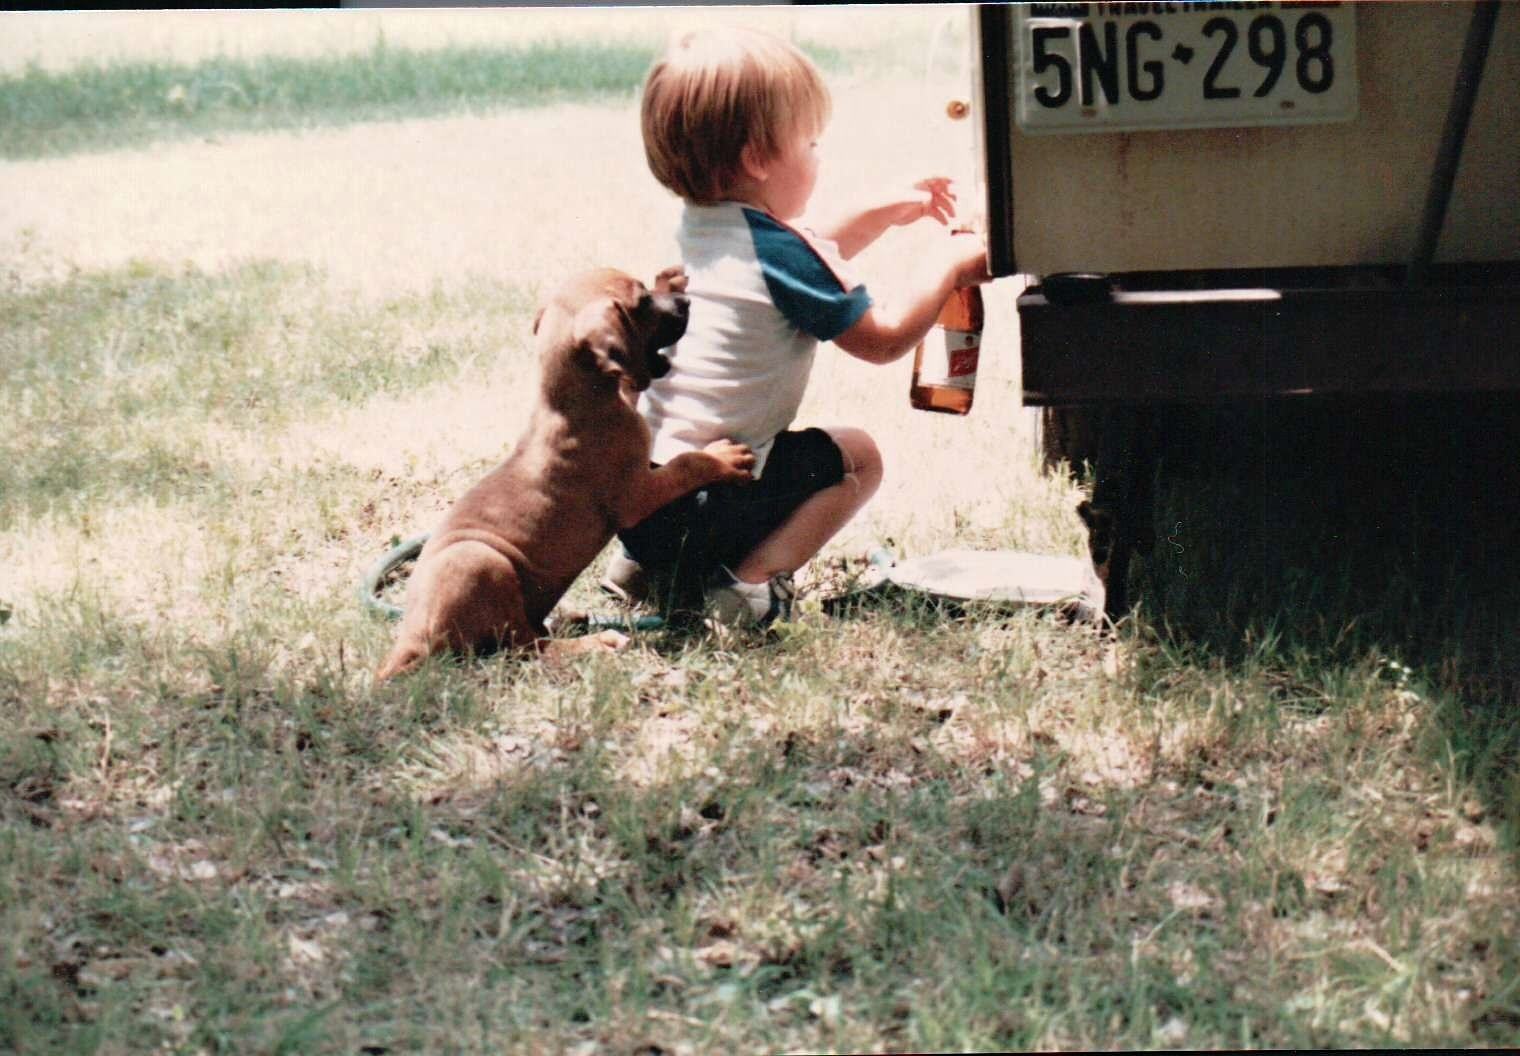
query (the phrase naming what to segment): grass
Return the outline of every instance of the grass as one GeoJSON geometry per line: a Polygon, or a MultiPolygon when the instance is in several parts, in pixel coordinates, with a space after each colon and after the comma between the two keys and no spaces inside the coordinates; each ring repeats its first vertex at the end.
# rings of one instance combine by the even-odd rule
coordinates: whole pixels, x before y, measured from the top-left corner
{"type": "MultiPolygon", "coordinates": [[[[538,106],[561,102],[632,98],[659,48],[652,44],[581,43],[569,40],[490,46],[453,46],[423,50],[388,46],[382,35],[367,53],[322,58],[264,57],[245,59],[221,57],[189,65],[142,61],[50,72],[34,65],[19,75],[0,78],[0,157],[17,159],[144,145],[154,141],[229,132],[320,127],[366,121],[483,112],[506,106],[538,106]]],[[[842,54],[826,47],[809,47],[826,69],[842,66],[842,54]]]]}
{"type": "MultiPolygon", "coordinates": [[[[877,592],[824,608],[865,572],[858,539],[832,545],[805,571],[799,617],[768,635],[646,634],[624,653],[555,668],[512,656],[438,662],[378,691],[369,680],[393,633],[353,596],[362,571],[396,538],[425,528],[501,455],[526,416],[533,289],[492,278],[455,278],[419,292],[362,297],[311,266],[257,259],[210,271],[146,260],[122,267],[30,268],[42,230],[0,286],[0,842],[0,1050],[38,1052],[638,1052],[1453,1046],[1520,1045],[1514,624],[1506,408],[1397,407],[1380,431],[1364,409],[1226,430],[1170,409],[1179,437],[1157,507],[1158,545],[1136,571],[1142,607],[1108,639],[1043,614],[877,592]]],[[[1074,483],[1041,474],[988,357],[976,411],[960,422],[911,413],[879,380],[821,354],[807,420],[860,422],[889,450],[889,481],[867,516],[906,555],[965,545],[1070,553],[1079,546],[1074,483]]],[[[40,151],[127,143],[82,117],[61,119],[40,151]]],[[[121,111],[126,136],[158,136],[170,120],[121,111]]],[[[200,112],[174,134],[266,118],[200,112]]],[[[635,258],[626,234],[610,229],[595,253],[635,258]]],[[[333,107],[334,122],[382,112],[361,98],[333,107]]],[[[597,608],[594,567],[569,600],[597,608]]]]}
{"type": "MultiPolygon", "coordinates": [[[[480,473],[490,455],[385,468],[362,449],[435,408],[520,404],[529,306],[509,290],[476,289],[338,308],[309,271],[255,263],[216,276],[147,266],[6,291],[5,402],[24,411],[8,429],[0,700],[10,720],[0,738],[0,1041],[13,1052],[201,1049],[210,1051],[805,1050],[1513,1044],[1520,1036],[1511,801],[1486,793],[1460,735],[1443,724],[1456,702],[1434,665],[1407,666],[1370,632],[1336,652],[1232,605],[1240,634],[1166,630],[1195,610],[1177,600],[1108,641],[1037,612],[949,606],[906,594],[867,595],[827,616],[817,602],[862,569],[837,550],[815,564],[803,614],[772,637],[651,634],[622,655],[556,669],[512,657],[434,665],[378,692],[367,677],[391,633],[353,601],[359,569],[480,473]],[[132,466],[157,442],[192,472],[125,473],[102,453],[121,449],[132,466]],[[81,451],[65,487],[37,435],[58,451],[81,451]]],[[[1030,502],[980,541],[1019,548],[1069,514],[1069,490],[1039,487],[1029,454],[1012,462],[1030,502]]]]}
{"type": "Polygon", "coordinates": [[[496,347],[489,333],[507,318],[519,324],[531,308],[527,296],[510,289],[485,288],[400,297],[363,312],[333,304],[308,269],[256,261],[223,274],[167,273],[142,263],[114,273],[79,277],[39,289],[0,289],[0,313],[9,321],[0,339],[12,410],[0,436],[7,457],[0,471],[0,528],[45,509],[68,515],[124,496],[145,495],[162,501],[203,491],[226,495],[235,488],[197,434],[209,422],[247,433],[277,429],[296,416],[334,404],[363,402],[379,393],[395,394],[488,362],[496,347]],[[461,334],[455,320],[473,312],[479,329],[461,334]]]}
{"type": "Polygon", "coordinates": [[[1514,471],[1507,454],[1520,432],[1513,401],[1499,397],[1422,396],[1357,402],[1305,401],[1278,408],[1242,408],[1179,415],[1170,425],[1173,438],[1157,526],[1158,547],[1139,578],[1169,630],[1224,657],[1235,657],[1253,634],[1269,636],[1284,650],[1345,663],[1377,651],[1391,663],[1426,672],[1445,700],[1440,718],[1457,752],[1503,816],[1520,818],[1520,731],[1510,713],[1520,685],[1520,653],[1507,588],[1516,573],[1514,471]],[[1197,436],[1223,438],[1223,452],[1197,451],[1197,436]]]}

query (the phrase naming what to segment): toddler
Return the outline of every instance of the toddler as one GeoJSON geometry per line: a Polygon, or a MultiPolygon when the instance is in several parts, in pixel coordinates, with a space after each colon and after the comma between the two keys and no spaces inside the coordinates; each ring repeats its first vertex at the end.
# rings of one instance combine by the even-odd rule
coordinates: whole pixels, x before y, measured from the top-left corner
{"type": "Polygon", "coordinates": [[[764,623],[790,615],[791,575],[845,525],[879,487],[883,471],[879,451],[867,432],[849,427],[790,429],[806,388],[817,343],[824,340],[869,363],[889,364],[916,346],[955,287],[988,281],[984,246],[979,238],[945,235],[917,269],[900,304],[883,305],[849,275],[845,263],[891,227],[931,217],[944,225],[954,213],[954,193],[944,177],[922,180],[897,199],[876,203],[826,225],[793,226],[808,205],[819,172],[818,140],[830,117],[830,97],[814,65],[792,45],[760,32],[733,29],[680,34],[645,79],[641,111],[643,143],[654,177],[685,201],[678,237],[691,302],[689,326],[671,354],[672,370],[643,393],[639,406],[653,434],[651,458],[657,464],[725,438],[748,446],[756,455],[752,483],[718,485],[687,495],[619,534],[626,554],[614,559],[603,586],[628,598],[659,582],[666,602],[703,593],[712,616],[726,623],[764,623]]]}

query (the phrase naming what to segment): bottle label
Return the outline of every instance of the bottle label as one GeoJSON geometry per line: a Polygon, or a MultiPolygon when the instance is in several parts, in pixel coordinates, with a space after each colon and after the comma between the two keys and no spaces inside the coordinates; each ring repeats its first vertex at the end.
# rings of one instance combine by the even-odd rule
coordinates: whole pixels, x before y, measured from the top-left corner
{"type": "Polygon", "coordinates": [[[974,390],[979,356],[980,333],[935,326],[925,335],[923,359],[917,382],[922,385],[974,390]]]}

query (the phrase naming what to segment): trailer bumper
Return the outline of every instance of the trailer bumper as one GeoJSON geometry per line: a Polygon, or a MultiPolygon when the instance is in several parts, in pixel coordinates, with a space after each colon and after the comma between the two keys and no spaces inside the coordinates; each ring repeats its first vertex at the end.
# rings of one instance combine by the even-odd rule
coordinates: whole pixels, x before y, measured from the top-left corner
{"type": "Polygon", "coordinates": [[[1052,282],[1031,287],[1018,299],[1023,361],[1024,403],[1036,406],[1123,402],[1207,401],[1243,397],[1391,393],[1520,391],[1520,367],[1515,320],[1520,317],[1520,268],[1504,265],[1465,269],[1416,288],[1395,283],[1346,286],[1335,268],[1287,282],[1267,273],[1123,276],[1121,290],[1068,304],[1052,282]]]}

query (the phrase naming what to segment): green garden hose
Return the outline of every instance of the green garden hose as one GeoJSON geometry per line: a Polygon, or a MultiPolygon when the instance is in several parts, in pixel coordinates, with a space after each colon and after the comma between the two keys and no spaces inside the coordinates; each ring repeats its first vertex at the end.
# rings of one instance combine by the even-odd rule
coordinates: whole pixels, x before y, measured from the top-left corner
{"type": "Polygon", "coordinates": [[[368,609],[389,619],[399,619],[404,612],[401,608],[383,600],[380,595],[383,586],[400,566],[417,558],[430,535],[425,533],[399,543],[390,550],[371,567],[364,577],[360,589],[360,599],[368,609]]]}

